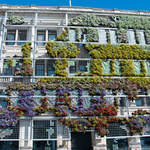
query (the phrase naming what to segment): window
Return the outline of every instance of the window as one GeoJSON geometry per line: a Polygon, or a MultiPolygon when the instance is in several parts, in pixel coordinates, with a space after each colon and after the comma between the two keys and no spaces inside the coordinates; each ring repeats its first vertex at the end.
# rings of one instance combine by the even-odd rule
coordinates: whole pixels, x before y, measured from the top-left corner
{"type": "Polygon", "coordinates": [[[51,40],[55,40],[56,38],[56,34],[57,36],[56,31],[48,31],[48,41],[51,40]]]}
{"type": "Polygon", "coordinates": [[[146,149],[144,150],[146,150],[150,149],[150,137],[142,137],[141,140],[141,144],[142,150],[146,149]]]}
{"type": "Polygon", "coordinates": [[[22,45],[26,42],[21,42],[22,41],[26,41],[27,39],[27,30],[21,30],[15,29],[13,30],[7,30],[7,34],[6,39],[7,40],[6,45],[14,45],[15,43],[19,45],[22,45]],[[19,42],[17,42],[18,40],[19,42]]]}
{"type": "Polygon", "coordinates": [[[72,74],[76,73],[76,62],[74,61],[69,61],[69,73],[72,74]]]}
{"type": "Polygon", "coordinates": [[[40,30],[40,31],[37,32],[37,36],[38,46],[44,46],[46,44],[42,41],[45,41],[46,37],[45,39],[45,31],[40,30]]]}
{"type": "Polygon", "coordinates": [[[45,68],[44,61],[38,61],[36,62],[35,71],[35,75],[38,76],[44,76],[45,74],[45,68]]]}
{"type": "MultiPolygon", "coordinates": [[[[5,97],[0,97],[0,107],[6,108],[8,104],[8,102],[7,102],[5,97]]],[[[5,91],[4,90],[0,90],[0,94],[1,96],[5,96],[5,91]]]]}
{"type": "Polygon", "coordinates": [[[120,97],[120,107],[126,107],[126,98],[124,97],[120,97]]]}
{"type": "MultiPolygon", "coordinates": [[[[27,30],[19,30],[18,33],[18,41],[26,41],[27,39],[27,30]]],[[[26,42],[19,42],[16,44],[21,45],[22,45],[26,42]]]]}
{"type": "Polygon", "coordinates": [[[136,102],[136,106],[144,106],[144,98],[142,97],[138,97],[140,98],[137,98],[135,102],[136,102]]]}
{"type": "Polygon", "coordinates": [[[8,61],[9,60],[4,60],[3,70],[3,74],[6,75],[10,76],[11,74],[12,76],[12,67],[9,66],[8,61]]]}
{"type": "Polygon", "coordinates": [[[38,30],[37,32],[37,36],[38,46],[43,46],[46,44],[44,43],[51,40],[55,40],[57,35],[57,32],[53,30],[38,30]]]}
{"type": "Polygon", "coordinates": [[[51,60],[49,60],[47,64],[47,76],[50,76],[55,75],[55,61],[51,60]]]}
{"type": "Polygon", "coordinates": [[[147,106],[150,106],[150,97],[146,97],[146,102],[147,106]]]}
{"type": "Polygon", "coordinates": [[[88,71],[87,66],[87,61],[84,61],[80,60],[78,66],[80,72],[87,72],[88,71]]]}
{"type": "Polygon", "coordinates": [[[16,30],[8,30],[7,33],[6,41],[7,40],[9,41],[5,43],[7,44],[5,45],[14,45],[16,43],[12,41],[15,41],[16,34],[16,30]]]}

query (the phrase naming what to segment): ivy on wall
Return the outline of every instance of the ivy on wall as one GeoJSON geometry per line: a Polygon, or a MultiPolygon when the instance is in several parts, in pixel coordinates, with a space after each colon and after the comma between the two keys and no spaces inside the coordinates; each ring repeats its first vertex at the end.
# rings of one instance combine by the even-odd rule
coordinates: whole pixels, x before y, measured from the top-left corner
{"type": "Polygon", "coordinates": [[[56,41],[69,41],[69,29],[67,28],[63,31],[65,32],[63,32],[59,35],[56,37],[56,41]]]}
{"type": "Polygon", "coordinates": [[[150,19],[145,17],[141,17],[125,16],[98,16],[90,14],[85,14],[87,15],[80,15],[70,19],[70,25],[73,26],[83,26],[100,27],[112,27],[116,28],[133,29],[142,29],[146,30],[150,29],[150,19]]]}
{"type": "Polygon", "coordinates": [[[117,32],[117,39],[118,43],[128,43],[127,30],[120,28],[122,29],[118,29],[117,32]]]}
{"type": "Polygon", "coordinates": [[[46,48],[47,52],[48,53],[50,57],[57,58],[73,58],[77,57],[78,53],[79,55],[80,49],[73,43],[58,43],[50,41],[46,44],[46,48]]]}
{"type": "Polygon", "coordinates": [[[89,28],[77,28],[75,29],[76,35],[76,41],[80,42],[84,42],[82,41],[86,40],[86,42],[98,42],[99,41],[99,37],[98,30],[97,29],[89,28]],[[86,35],[86,39],[84,39],[85,37],[86,35]]]}
{"type": "Polygon", "coordinates": [[[98,42],[99,40],[98,30],[96,29],[89,29],[91,28],[87,29],[87,42],[98,42]]]}
{"type": "Polygon", "coordinates": [[[89,49],[89,54],[93,57],[91,58],[98,59],[96,58],[103,59],[139,59],[143,60],[146,59],[150,59],[150,52],[139,47],[140,46],[134,45],[129,45],[125,44],[117,45],[112,45],[109,43],[105,45],[89,44],[88,43],[85,47],[88,51],[89,49]]]}
{"type": "Polygon", "coordinates": [[[29,43],[25,43],[22,47],[21,52],[22,50],[23,59],[21,71],[21,75],[26,76],[32,76],[33,72],[32,63],[32,59],[30,58],[32,46],[31,48],[31,42],[27,42],[29,43]]]}
{"type": "Polygon", "coordinates": [[[134,76],[135,74],[133,63],[133,60],[122,60],[120,61],[121,65],[121,75],[124,76],[134,76]]]}
{"type": "Polygon", "coordinates": [[[146,43],[149,44],[150,44],[150,31],[148,30],[147,29],[144,33],[145,35],[146,43]]]}
{"type": "Polygon", "coordinates": [[[66,69],[68,66],[68,60],[66,59],[60,59],[62,60],[58,59],[56,62],[56,75],[61,76],[67,76],[68,75],[68,71],[67,73],[66,69]]]}
{"type": "Polygon", "coordinates": [[[92,76],[93,75],[97,75],[98,76],[102,75],[102,60],[100,59],[94,59],[92,60],[91,61],[91,66],[90,67],[92,76]]]}
{"type": "Polygon", "coordinates": [[[9,17],[7,21],[9,24],[16,25],[20,25],[24,23],[24,18],[20,16],[12,16],[14,15],[10,16],[9,17]]]}

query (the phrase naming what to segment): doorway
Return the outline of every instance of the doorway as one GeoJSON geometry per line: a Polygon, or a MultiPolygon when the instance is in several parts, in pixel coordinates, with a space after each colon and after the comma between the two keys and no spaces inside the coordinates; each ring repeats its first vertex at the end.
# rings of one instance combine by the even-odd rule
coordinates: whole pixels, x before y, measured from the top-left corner
{"type": "Polygon", "coordinates": [[[87,133],[79,132],[80,133],[76,132],[72,132],[71,135],[71,146],[72,150],[93,150],[92,144],[91,133],[92,132],[85,132],[87,133]]]}

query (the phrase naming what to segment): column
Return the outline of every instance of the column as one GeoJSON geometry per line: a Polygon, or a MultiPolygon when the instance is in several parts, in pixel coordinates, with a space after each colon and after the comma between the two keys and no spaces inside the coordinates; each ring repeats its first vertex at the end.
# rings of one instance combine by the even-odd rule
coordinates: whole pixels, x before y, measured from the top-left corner
{"type": "Polygon", "coordinates": [[[59,123],[57,123],[57,150],[71,150],[71,141],[69,132],[68,128],[67,128],[61,124],[59,123]],[[67,138],[69,140],[64,140],[64,138],[67,138]]]}
{"type": "Polygon", "coordinates": [[[30,119],[26,119],[28,120],[20,120],[20,131],[19,135],[20,139],[19,144],[19,150],[32,150],[33,145],[32,138],[32,120],[30,119]]]}
{"type": "Polygon", "coordinates": [[[140,137],[132,137],[128,139],[128,143],[129,147],[130,150],[141,150],[141,146],[140,137]]]}
{"type": "Polygon", "coordinates": [[[94,136],[94,132],[92,136],[93,150],[107,150],[107,148],[106,137],[102,137],[95,135],[94,136]]]}

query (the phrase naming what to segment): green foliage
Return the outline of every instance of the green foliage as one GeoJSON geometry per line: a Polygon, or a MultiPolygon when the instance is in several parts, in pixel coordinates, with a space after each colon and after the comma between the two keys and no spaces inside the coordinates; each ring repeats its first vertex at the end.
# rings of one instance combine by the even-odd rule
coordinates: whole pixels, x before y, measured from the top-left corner
{"type": "Polygon", "coordinates": [[[112,27],[116,28],[133,29],[143,29],[145,30],[150,29],[150,19],[145,17],[141,17],[125,16],[98,16],[90,14],[85,14],[87,15],[80,15],[71,19],[70,20],[70,25],[73,26],[83,26],[100,27],[112,27]]]}
{"type": "Polygon", "coordinates": [[[110,71],[113,76],[115,73],[115,65],[114,67],[115,60],[111,60],[110,63],[110,71]]]}
{"type": "Polygon", "coordinates": [[[84,47],[88,50],[89,50],[89,54],[93,57],[91,58],[98,59],[139,59],[143,60],[146,59],[150,59],[150,52],[139,47],[140,46],[134,45],[129,45],[125,44],[117,45],[112,45],[109,43],[110,44],[102,45],[92,44],[88,44],[84,47]]]}
{"type": "Polygon", "coordinates": [[[82,32],[80,28],[76,28],[75,32],[76,30],[76,41],[81,42],[81,40],[82,32]]]}
{"type": "Polygon", "coordinates": [[[140,76],[146,76],[146,70],[144,61],[141,61],[141,72],[140,76]]]}
{"type": "Polygon", "coordinates": [[[31,51],[32,47],[31,46],[31,42],[27,42],[29,43],[25,43],[22,47],[22,48],[21,52],[22,50],[23,60],[21,72],[21,75],[26,76],[32,76],[33,72],[32,63],[32,59],[30,59],[31,51]]]}
{"type": "Polygon", "coordinates": [[[121,75],[124,76],[134,76],[135,74],[133,63],[133,60],[122,60],[120,61],[121,67],[121,75]]]}
{"type": "Polygon", "coordinates": [[[8,60],[8,64],[10,68],[11,67],[13,66],[13,59],[12,58],[8,60]]]}
{"type": "Polygon", "coordinates": [[[148,30],[147,30],[143,33],[145,33],[145,37],[147,45],[148,44],[150,44],[150,31],[148,30]]]}
{"type": "Polygon", "coordinates": [[[98,42],[99,40],[98,30],[96,29],[92,29],[88,28],[87,31],[87,42],[98,42]]]}
{"type": "Polygon", "coordinates": [[[10,16],[8,19],[8,23],[14,25],[20,25],[24,23],[24,18],[19,16],[10,16]]]}
{"type": "Polygon", "coordinates": [[[140,42],[138,30],[135,30],[135,39],[137,44],[141,43],[140,42]]]}
{"type": "Polygon", "coordinates": [[[22,54],[24,58],[29,58],[30,56],[32,47],[31,46],[31,42],[27,42],[29,43],[25,43],[22,47],[21,52],[22,50],[22,54]]]}
{"type": "Polygon", "coordinates": [[[58,43],[50,41],[46,44],[46,49],[48,54],[49,54],[50,57],[57,58],[74,58],[79,54],[80,50],[74,43],[58,43]]]}
{"type": "Polygon", "coordinates": [[[102,60],[100,59],[92,59],[91,62],[91,68],[90,66],[91,70],[91,74],[93,75],[97,75],[98,76],[102,75],[102,60]]]}
{"type": "Polygon", "coordinates": [[[118,29],[117,32],[117,37],[118,43],[128,43],[127,30],[120,28],[122,29],[118,29]]]}
{"type": "Polygon", "coordinates": [[[68,66],[68,60],[66,59],[60,59],[62,60],[58,59],[56,62],[56,75],[59,76],[67,76],[68,75],[68,71],[67,73],[66,69],[68,66]]]}
{"type": "Polygon", "coordinates": [[[65,29],[65,31],[60,34],[60,35],[56,37],[56,41],[69,41],[69,29],[67,29],[69,28],[65,29]]]}

